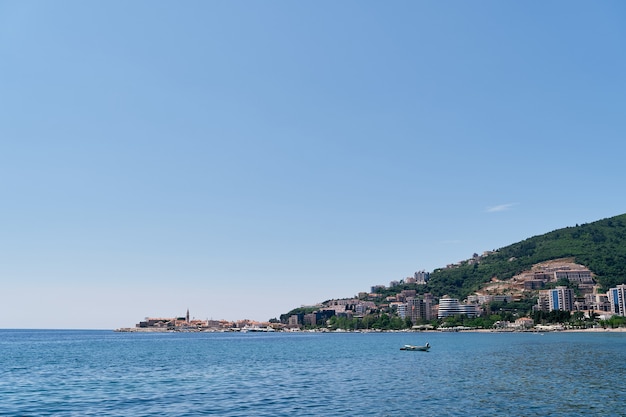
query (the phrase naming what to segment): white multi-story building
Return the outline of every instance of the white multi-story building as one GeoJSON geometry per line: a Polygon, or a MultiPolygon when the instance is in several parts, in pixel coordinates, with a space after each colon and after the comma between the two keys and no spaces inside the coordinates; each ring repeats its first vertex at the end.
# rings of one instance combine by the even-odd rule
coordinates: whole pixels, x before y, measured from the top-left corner
{"type": "Polygon", "coordinates": [[[469,303],[473,304],[477,304],[478,302],[478,295],[469,295],[466,300],[469,303]]]}
{"type": "Polygon", "coordinates": [[[426,284],[430,277],[430,273],[422,270],[414,273],[415,282],[418,284],[426,284]]]}
{"type": "Polygon", "coordinates": [[[572,289],[562,286],[557,286],[555,289],[547,290],[549,295],[549,311],[557,310],[568,311],[573,311],[573,301],[574,295],[572,289]]]}
{"type": "Polygon", "coordinates": [[[461,309],[462,313],[460,314],[463,314],[470,318],[477,317],[478,315],[478,310],[476,305],[468,304],[460,304],[461,309]]]}
{"type": "Polygon", "coordinates": [[[607,294],[611,307],[611,313],[622,316],[626,316],[626,284],[621,284],[614,288],[609,289],[607,294]]]}
{"type": "Polygon", "coordinates": [[[366,301],[362,301],[355,305],[354,310],[355,314],[358,315],[362,315],[367,314],[369,310],[373,310],[376,309],[376,304],[373,302],[366,301]]]}
{"type": "Polygon", "coordinates": [[[438,318],[443,318],[458,315],[466,315],[469,317],[476,317],[478,313],[477,306],[476,304],[464,304],[460,303],[458,299],[448,298],[450,297],[444,297],[439,300],[438,318]]]}
{"type": "Polygon", "coordinates": [[[584,269],[586,270],[558,270],[554,272],[554,276],[555,280],[563,279],[567,279],[571,282],[581,284],[590,284],[594,283],[591,271],[584,269]]]}
{"type": "Polygon", "coordinates": [[[407,304],[399,304],[397,308],[397,313],[400,318],[405,319],[407,315],[407,304]]]}

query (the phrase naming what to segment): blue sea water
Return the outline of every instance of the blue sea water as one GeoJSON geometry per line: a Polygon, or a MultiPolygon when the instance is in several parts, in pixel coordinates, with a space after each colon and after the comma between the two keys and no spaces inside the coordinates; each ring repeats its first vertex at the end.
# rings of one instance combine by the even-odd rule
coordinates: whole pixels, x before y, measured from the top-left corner
{"type": "Polygon", "coordinates": [[[109,331],[0,330],[0,416],[575,416],[626,416],[626,333],[376,333],[370,334],[268,333],[116,333],[109,331]],[[422,344],[428,341],[432,346],[430,352],[399,351],[403,344],[422,344]]]}

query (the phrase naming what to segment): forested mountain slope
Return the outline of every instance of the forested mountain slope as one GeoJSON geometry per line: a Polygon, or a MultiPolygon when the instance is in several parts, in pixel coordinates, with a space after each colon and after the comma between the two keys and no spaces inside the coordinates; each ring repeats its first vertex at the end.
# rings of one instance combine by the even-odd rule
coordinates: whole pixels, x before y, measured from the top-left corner
{"type": "Polygon", "coordinates": [[[586,224],[560,229],[541,235],[532,237],[517,243],[502,248],[486,256],[479,257],[463,262],[457,266],[433,271],[424,291],[432,293],[436,296],[448,295],[463,298],[477,290],[485,283],[496,277],[503,280],[530,269],[535,264],[554,259],[573,257],[576,262],[587,267],[596,275],[596,279],[605,290],[618,284],[626,283],[626,214],[586,224]]]}

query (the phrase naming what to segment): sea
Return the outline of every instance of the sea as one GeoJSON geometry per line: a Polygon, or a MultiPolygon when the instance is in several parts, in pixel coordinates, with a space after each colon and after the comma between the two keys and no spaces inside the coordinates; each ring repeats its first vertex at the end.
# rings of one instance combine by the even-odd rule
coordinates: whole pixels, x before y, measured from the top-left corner
{"type": "Polygon", "coordinates": [[[121,333],[109,331],[44,330],[0,330],[0,416],[626,416],[626,333],[609,332],[499,333],[444,332],[400,333],[121,333]],[[427,342],[432,346],[429,352],[399,350],[405,344],[423,345],[427,342]]]}

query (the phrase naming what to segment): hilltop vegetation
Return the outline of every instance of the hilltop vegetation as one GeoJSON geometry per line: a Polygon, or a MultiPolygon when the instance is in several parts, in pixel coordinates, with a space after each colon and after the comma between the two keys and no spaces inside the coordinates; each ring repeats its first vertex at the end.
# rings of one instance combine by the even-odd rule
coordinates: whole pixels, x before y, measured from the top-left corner
{"type": "Polygon", "coordinates": [[[423,292],[430,292],[437,297],[447,294],[461,299],[474,292],[494,277],[503,280],[510,279],[515,275],[530,269],[535,264],[553,259],[572,258],[578,263],[588,267],[596,276],[597,280],[604,290],[619,284],[626,282],[626,214],[589,223],[560,229],[507,246],[479,259],[466,261],[457,266],[434,270],[423,292]]]}
{"type": "MultiPolygon", "coordinates": [[[[486,288],[488,283],[506,281],[523,272],[531,270],[533,266],[551,261],[583,265],[591,270],[603,291],[626,282],[626,214],[590,223],[560,229],[524,240],[481,256],[475,254],[471,259],[433,271],[427,284],[405,283],[386,288],[380,288],[374,293],[362,298],[376,305],[362,317],[346,318],[334,317],[329,322],[332,327],[351,329],[369,328],[394,329],[408,327],[415,323],[400,320],[395,310],[388,306],[387,297],[394,296],[404,290],[414,290],[418,294],[430,293],[437,298],[447,295],[463,300],[469,295],[486,288]]],[[[473,319],[453,317],[445,318],[446,325],[460,325],[489,328],[499,320],[511,321],[518,317],[530,314],[537,300],[536,293],[528,292],[521,299],[505,302],[490,302],[481,316],[473,319]]],[[[298,308],[280,316],[284,324],[290,316],[295,314],[304,315],[324,308],[318,306],[298,308]]],[[[565,312],[567,317],[559,317],[555,314],[534,317],[538,322],[565,321],[570,319],[570,312],[565,312]]],[[[557,282],[547,286],[570,284],[557,282]]],[[[436,326],[442,323],[435,320],[430,323],[436,326]]],[[[575,317],[573,321],[581,321],[580,317],[575,317]]],[[[616,323],[606,323],[612,326],[616,323]]]]}

